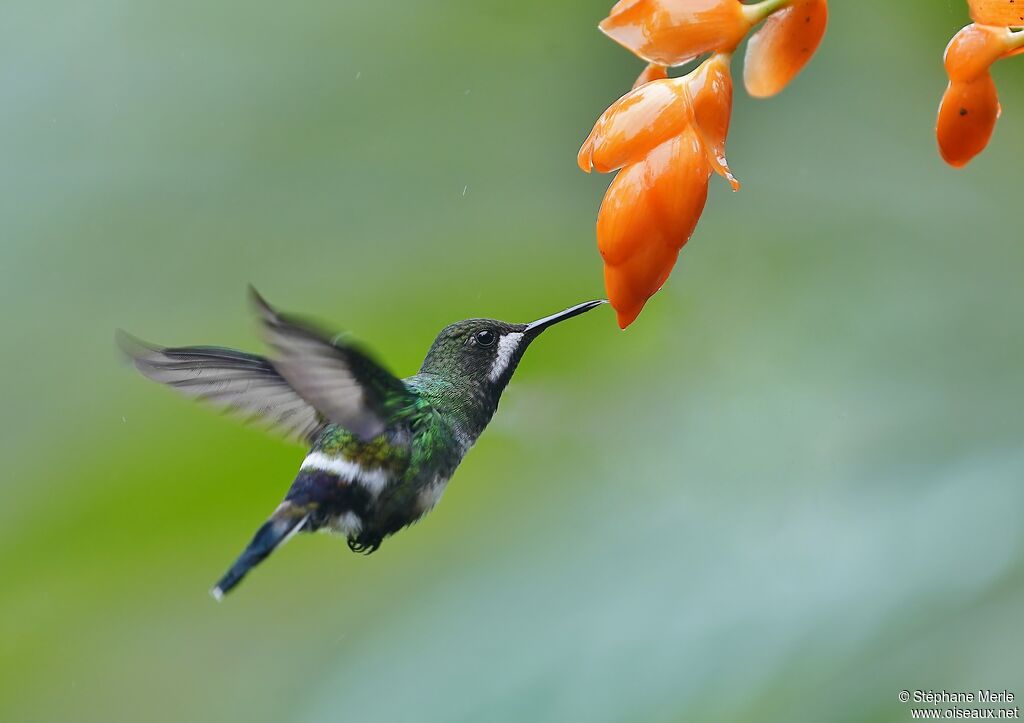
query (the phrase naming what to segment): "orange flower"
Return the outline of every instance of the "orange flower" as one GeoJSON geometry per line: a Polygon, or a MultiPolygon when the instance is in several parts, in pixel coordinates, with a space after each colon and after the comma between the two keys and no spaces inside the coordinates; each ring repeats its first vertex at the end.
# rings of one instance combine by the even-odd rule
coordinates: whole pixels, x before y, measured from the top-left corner
{"type": "Polygon", "coordinates": [[[599,26],[606,35],[646,61],[667,66],[682,65],[708,52],[732,52],[751,28],[752,20],[740,0],[619,0],[599,26]]]}
{"type": "Polygon", "coordinates": [[[792,4],[774,13],[750,39],[747,46],[744,68],[744,80],[747,91],[752,96],[762,98],[776,95],[799,73],[814,54],[825,33],[828,17],[827,0],[798,0],[792,4]]]}
{"type": "Polygon", "coordinates": [[[941,155],[946,162],[955,167],[963,167],[987,146],[1001,111],[997,91],[989,72],[990,66],[997,60],[1020,52],[1024,44],[1024,33],[985,25],[968,25],[956,34],[947,47],[945,55],[945,67],[950,80],[940,105],[936,128],[936,134],[941,155]]]}
{"type": "Polygon", "coordinates": [[[774,95],[797,75],[819,45],[828,22],[827,0],[762,0],[745,4],[739,0],[619,0],[599,27],[608,36],[649,63],[631,89],[604,112],[578,152],[578,164],[586,173],[620,171],[608,188],[599,213],[597,226],[598,246],[604,260],[606,290],[623,329],[633,322],[649,298],[667,281],[680,250],[692,234],[705,206],[711,172],[718,172],[738,191],[739,186],[726,161],[726,142],[732,110],[732,80],[729,66],[732,52],[754,26],[768,20],[749,45],[745,81],[754,96],[774,95]],[[685,63],[709,52],[711,56],[694,71],[681,78],[668,78],[667,68],[685,63]]]}
{"type": "Polygon", "coordinates": [[[705,205],[711,171],[702,145],[693,129],[687,129],[679,136],[664,142],[639,162],[623,169],[612,182],[602,204],[597,223],[598,247],[605,261],[605,281],[608,297],[617,314],[619,326],[624,329],[636,319],[648,299],[658,291],[669,276],[681,249],[691,236],[705,205]]]}
{"type": "Polygon", "coordinates": [[[610,185],[599,212],[597,228],[598,246],[605,263],[606,290],[623,329],[633,322],[649,298],[660,289],[671,272],[679,252],[692,234],[705,205],[710,175],[714,169],[739,188],[725,161],[725,144],[732,108],[732,89],[728,55],[714,55],[687,77],[649,81],[613,104],[599,120],[580,152],[579,162],[584,171],[622,169],[610,185]]]}
{"type": "Polygon", "coordinates": [[[972,18],[975,22],[988,25],[1005,27],[1024,26],[1024,7],[1021,2],[1013,0],[968,0],[972,18]]]}
{"type": "Polygon", "coordinates": [[[606,173],[643,159],[652,150],[690,127],[694,128],[712,166],[738,190],[739,184],[729,169],[725,154],[725,144],[732,110],[732,84],[729,66],[730,55],[716,54],[687,76],[654,80],[637,87],[612,104],[598,120],[579,152],[578,163],[582,170],[606,173]]]}

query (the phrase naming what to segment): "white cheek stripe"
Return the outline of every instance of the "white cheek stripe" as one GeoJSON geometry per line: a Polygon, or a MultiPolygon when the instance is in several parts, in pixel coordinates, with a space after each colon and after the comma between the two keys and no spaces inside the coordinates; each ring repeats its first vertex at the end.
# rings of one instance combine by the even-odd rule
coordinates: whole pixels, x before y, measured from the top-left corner
{"type": "Polygon", "coordinates": [[[499,340],[497,354],[489,375],[490,381],[494,382],[499,379],[509,366],[511,359],[523,337],[523,333],[510,333],[501,336],[499,340]]]}
{"type": "Polygon", "coordinates": [[[375,495],[379,494],[389,482],[389,478],[386,472],[381,469],[366,470],[356,463],[342,457],[332,457],[320,452],[313,452],[305,458],[300,468],[302,470],[310,469],[332,473],[347,481],[352,481],[358,483],[375,495]]]}

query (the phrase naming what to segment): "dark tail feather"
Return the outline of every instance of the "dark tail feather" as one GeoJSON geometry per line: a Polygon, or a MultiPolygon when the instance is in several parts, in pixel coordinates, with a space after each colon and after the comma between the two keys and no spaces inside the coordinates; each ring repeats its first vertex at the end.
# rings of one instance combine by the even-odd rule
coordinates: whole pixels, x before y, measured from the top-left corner
{"type": "Polygon", "coordinates": [[[211,590],[211,595],[219,601],[240,582],[250,570],[261,562],[279,546],[285,542],[294,534],[300,531],[308,519],[308,515],[299,514],[283,505],[259,529],[250,543],[229,570],[211,590]]]}

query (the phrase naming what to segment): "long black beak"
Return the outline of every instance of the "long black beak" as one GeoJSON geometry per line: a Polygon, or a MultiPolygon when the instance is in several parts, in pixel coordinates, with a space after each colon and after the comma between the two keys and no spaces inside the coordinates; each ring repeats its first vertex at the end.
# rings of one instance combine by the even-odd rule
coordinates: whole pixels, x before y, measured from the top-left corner
{"type": "Polygon", "coordinates": [[[574,306],[554,314],[535,321],[526,326],[525,333],[535,336],[545,329],[553,325],[584,313],[608,302],[602,299],[585,302],[574,306]]]}

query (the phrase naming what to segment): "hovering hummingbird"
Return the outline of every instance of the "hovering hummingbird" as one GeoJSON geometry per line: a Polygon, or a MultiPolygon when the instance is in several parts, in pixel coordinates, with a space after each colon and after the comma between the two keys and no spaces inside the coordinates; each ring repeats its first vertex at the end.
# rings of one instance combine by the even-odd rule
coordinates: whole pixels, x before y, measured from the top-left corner
{"type": "Polygon", "coordinates": [[[249,571],[296,533],[323,530],[343,535],[352,551],[370,554],[379,548],[384,538],[413,523],[437,504],[456,468],[492,418],[501,395],[530,343],[546,328],[600,306],[605,300],[588,301],[525,325],[487,319],[468,319],[448,326],[438,334],[417,375],[397,379],[360,347],[294,317],[278,313],[250,286],[250,294],[271,354],[269,358],[221,347],[202,346],[165,348],[147,344],[119,330],[117,340],[139,371],[148,378],[252,420],[258,420],[311,447],[284,499],[210,593],[218,600],[238,584],[249,571]]]}

